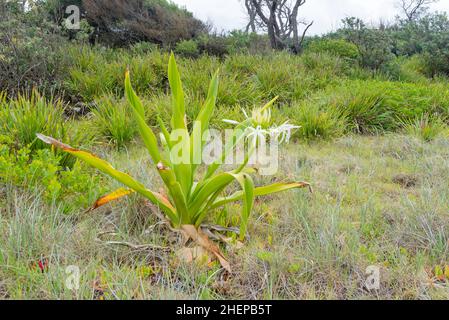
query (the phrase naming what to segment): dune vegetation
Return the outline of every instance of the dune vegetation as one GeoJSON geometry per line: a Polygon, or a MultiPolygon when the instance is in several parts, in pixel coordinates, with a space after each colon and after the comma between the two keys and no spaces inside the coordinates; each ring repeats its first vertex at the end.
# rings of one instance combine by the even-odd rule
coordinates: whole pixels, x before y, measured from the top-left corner
{"type": "MultiPolygon", "coordinates": [[[[132,29],[135,39],[129,44],[110,30],[91,42],[94,17],[83,22],[83,29],[74,34],[55,25],[51,0],[24,13],[15,7],[7,8],[8,18],[1,22],[0,78],[0,299],[449,299],[449,284],[449,83],[447,66],[448,52],[449,23],[446,14],[427,14],[410,25],[401,20],[391,29],[368,27],[353,19],[347,19],[340,30],[321,37],[307,37],[300,54],[270,49],[267,36],[236,31],[226,35],[207,33],[205,26],[186,11],[164,1],[145,1],[161,19],[178,20],[169,35],[151,30],[132,29]],[[173,150],[169,137],[172,130],[186,128],[193,134],[196,119],[207,128],[222,130],[248,127],[256,138],[234,136],[256,146],[261,142],[259,128],[271,139],[290,140],[280,146],[279,169],[275,176],[264,176],[246,162],[239,167],[174,164],[167,155],[173,150]],[[380,287],[374,291],[366,287],[367,267],[376,266],[380,271],[380,287]],[[78,289],[66,286],[68,266],[78,266],[81,276],[78,289]],[[420,29],[438,25],[429,34],[425,43],[420,29]],[[191,38],[175,31],[188,25],[191,38]],[[13,46],[8,39],[8,32],[14,33],[13,46]],[[116,42],[107,46],[112,36],[116,42]]],[[[188,144],[190,158],[196,151],[188,144]]]]}

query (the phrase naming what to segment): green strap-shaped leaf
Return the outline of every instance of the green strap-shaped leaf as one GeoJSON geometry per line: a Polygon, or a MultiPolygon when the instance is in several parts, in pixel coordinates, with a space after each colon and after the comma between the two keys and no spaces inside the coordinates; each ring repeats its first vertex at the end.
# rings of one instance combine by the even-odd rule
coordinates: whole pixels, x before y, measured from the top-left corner
{"type": "Polygon", "coordinates": [[[207,97],[205,102],[196,119],[196,121],[200,122],[202,126],[202,134],[209,128],[209,122],[215,108],[218,92],[219,81],[218,70],[213,76],[210,83],[207,97]]]}
{"type": "Polygon", "coordinates": [[[191,142],[192,172],[196,172],[195,171],[199,164],[194,161],[195,154],[201,156],[205,144],[203,144],[202,137],[205,131],[209,128],[210,120],[215,108],[218,92],[219,79],[217,71],[212,78],[209,88],[207,98],[196,119],[194,128],[194,132],[191,137],[191,142]],[[201,126],[197,133],[196,128],[199,124],[201,126]],[[194,141],[195,138],[198,141],[194,141]]]}
{"type": "Polygon", "coordinates": [[[198,187],[196,188],[198,191],[195,196],[192,196],[188,206],[190,213],[194,216],[198,215],[202,210],[203,207],[214,193],[222,188],[223,188],[230,184],[234,179],[232,175],[228,173],[222,173],[218,174],[212,178],[207,180],[203,184],[202,182],[202,187],[198,187]]]}
{"type": "Polygon", "coordinates": [[[172,121],[172,129],[186,129],[185,118],[185,105],[184,94],[181,80],[177,65],[175,59],[174,55],[172,52],[169,61],[168,74],[169,82],[172,94],[173,114],[172,121]]]}
{"type": "MultiPolygon", "coordinates": [[[[277,193],[293,189],[310,188],[310,184],[306,182],[294,182],[292,183],[276,183],[268,186],[260,187],[254,189],[254,193],[255,197],[263,196],[277,193]]],[[[215,209],[232,202],[238,201],[243,199],[244,195],[242,191],[239,191],[229,196],[217,199],[217,201],[212,205],[210,209],[215,209]]]]}
{"type": "Polygon", "coordinates": [[[154,133],[151,129],[147,124],[145,120],[145,114],[143,106],[140,100],[135,92],[132,87],[129,73],[127,70],[125,78],[125,94],[132,108],[134,116],[138,125],[139,132],[143,140],[145,145],[149,152],[154,162],[155,163],[159,163],[162,159],[158,146],[157,139],[154,133]]]}
{"type": "Polygon", "coordinates": [[[203,207],[200,212],[197,213],[194,217],[195,224],[198,228],[199,227],[205,218],[211,207],[215,202],[221,193],[225,190],[226,186],[225,186],[215,191],[215,192],[209,199],[208,201],[203,207]]]}
{"type": "Polygon", "coordinates": [[[227,141],[224,147],[224,150],[219,159],[209,166],[205,175],[205,179],[212,177],[215,173],[225,161],[230,154],[234,151],[236,147],[245,137],[245,130],[248,125],[250,125],[251,121],[250,119],[247,119],[235,128],[234,127],[233,139],[227,141]]]}
{"type": "Polygon", "coordinates": [[[241,185],[242,189],[244,205],[242,210],[241,237],[244,237],[246,230],[248,220],[253,206],[254,198],[254,185],[250,176],[245,173],[236,173],[229,172],[220,174],[209,180],[199,192],[195,199],[189,204],[189,212],[195,216],[195,222],[197,225],[201,223],[205,216],[211,209],[208,205],[216,198],[217,194],[221,192],[230,184],[235,180],[241,185]]]}
{"type": "MultiPolygon", "coordinates": [[[[190,136],[185,121],[186,120],[184,94],[180,76],[173,52],[170,57],[168,71],[168,75],[172,96],[173,109],[172,126],[173,130],[185,130],[184,135],[186,138],[176,142],[171,141],[174,145],[181,144],[182,146],[182,150],[187,150],[189,153],[191,149],[190,142],[190,136]]],[[[173,163],[172,160],[173,169],[177,179],[181,186],[184,194],[189,198],[193,181],[193,176],[191,163],[173,163]]],[[[191,159],[191,155],[189,154],[189,160],[191,159]]]]}
{"type": "Polygon", "coordinates": [[[125,76],[125,94],[127,99],[132,106],[139,115],[143,118],[145,117],[145,111],[143,106],[140,100],[132,87],[131,81],[130,78],[130,74],[129,70],[127,70],[125,76]]]}
{"type": "Polygon", "coordinates": [[[163,135],[165,139],[169,149],[170,151],[172,147],[172,143],[170,139],[170,134],[168,131],[168,130],[160,116],[157,116],[157,120],[161,130],[161,132],[163,135]]]}
{"type": "Polygon", "coordinates": [[[238,174],[233,174],[234,178],[238,181],[241,186],[243,190],[243,204],[241,221],[240,226],[240,240],[244,240],[246,233],[249,219],[254,203],[254,183],[252,179],[249,175],[244,173],[238,174]]]}
{"type": "Polygon", "coordinates": [[[176,180],[175,176],[170,168],[166,167],[161,163],[157,165],[159,172],[166,186],[169,190],[171,196],[175,205],[179,219],[180,224],[189,224],[191,223],[189,214],[187,208],[187,204],[186,197],[182,189],[180,184],[176,180]]]}
{"type": "Polygon", "coordinates": [[[274,98],[262,107],[261,111],[264,111],[272,107],[274,104],[279,98],[279,96],[277,96],[274,98]]]}
{"type": "Polygon", "coordinates": [[[178,218],[176,212],[176,210],[169,201],[161,195],[149,190],[141,183],[135,180],[127,174],[116,170],[112,165],[105,161],[88,152],[78,150],[70,146],[64,144],[50,137],[45,136],[41,134],[37,134],[37,137],[44,142],[54,146],[84,161],[97,169],[103,173],[113,178],[142,195],[161,208],[174,223],[178,223],[178,218]]]}

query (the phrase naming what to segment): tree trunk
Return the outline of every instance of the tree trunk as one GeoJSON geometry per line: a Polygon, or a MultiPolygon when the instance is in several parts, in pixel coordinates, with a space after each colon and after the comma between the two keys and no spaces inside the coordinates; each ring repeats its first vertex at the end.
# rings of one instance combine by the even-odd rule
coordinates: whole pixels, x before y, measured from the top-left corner
{"type": "Polygon", "coordinates": [[[277,0],[274,0],[270,8],[270,14],[268,26],[268,33],[270,40],[271,45],[273,49],[279,49],[279,48],[276,30],[275,25],[276,27],[276,16],[277,0]]]}

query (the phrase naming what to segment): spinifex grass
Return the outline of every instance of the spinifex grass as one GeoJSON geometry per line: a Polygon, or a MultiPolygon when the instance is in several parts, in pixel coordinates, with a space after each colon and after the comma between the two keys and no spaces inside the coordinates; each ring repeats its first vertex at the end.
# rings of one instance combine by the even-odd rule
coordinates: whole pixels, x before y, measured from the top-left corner
{"type": "Polygon", "coordinates": [[[28,95],[20,95],[15,99],[6,100],[6,96],[0,97],[0,134],[5,134],[12,138],[14,142],[19,148],[25,146],[29,145],[30,149],[33,151],[48,147],[36,138],[36,133],[42,133],[55,136],[58,138],[65,138],[66,134],[66,124],[63,117],[64,109],[64,105],[60,100],[46,99],[35,90],[28,95]]]}
{"type": "Polygon", "coordinates": [[[110,96],[105,96],[96,101],[96,108],[92,110],[95,117],[95,124],[100,128],[100,132],[111,142],[115,144],[118,149],[123,147],[134,138],[137,130],[130,113],[127,108],[126,101],[117,100],[110,96]]]}
{"type": "MultiPolygon", "coordinates": [[[[199,130],[199,137],[208,129],[210,120],[215,108],[218,89],[218,72],[213,76],[208,92],[207,98],[196,119],[196,126],[191,130],[187,129],[184,94],[178,69],[173,54],[170,59],[168,70],[168,76],[172,93],[172,114],[171,127],[172,131],[179,130],[186,133],[187,139],[181,139],[182,150],[188,150],[190,161],[177,163],[169,156],[174,152],[175,144],[168,129],[163,122],[159,121],[165,152],[161,152],[155,134],[145,121],[144,107],[132,87],[128,71],[125,82],[125,93],[130,105],[141,136],[146,147],[167,190],[167,196],[151,191],[130,176],[113,168],[109,163],[87,152],[75,149],[56,140],[42,135],[38,135],[40,139],[59,148],[81,159],[125,185],[130,189],[120,189],[99,200],[96,205],[98,206],[131,193],[137,192],[159,207],[168,218],[173,226],[184,230],[192,239],[197,240],[200,245],[213,252],[221,261],[220,257],[203,235],[195,234],[196,230],[213,210],[232,202],[243,201],[240,229],[240,239],[243,240],[246,234],[248,221],[254,202],[254,198],[295,188],[302,188],[309,185],[303,182],[283,183],[276,183],[268,186],[256,188],[249,173],[253,171],[247,167],[248,159],[247,154],[245,163],[235,170],[227,172],[219,172],[222,161],[218,160],[209,166],[204,176],[196,180],[198,166],[193,160],[196,153],[203,151],[205,146],[201,140],[198,145],[194,140],[194,131],[199,130]],[[220,197],[224,190],[234,182],[239,184],[243,190],[227,197],[220,197]]],[[[238,142],[247,139],[247,128],[253,126],[257,120],[252,117],[243,122],[238,124],[234,130],[234,139],[226,145],[220,158],[223,160],[236,149],[238,142]]],[[[259,110],[266,111],[273,104],[274,100],[259,110]]]]}

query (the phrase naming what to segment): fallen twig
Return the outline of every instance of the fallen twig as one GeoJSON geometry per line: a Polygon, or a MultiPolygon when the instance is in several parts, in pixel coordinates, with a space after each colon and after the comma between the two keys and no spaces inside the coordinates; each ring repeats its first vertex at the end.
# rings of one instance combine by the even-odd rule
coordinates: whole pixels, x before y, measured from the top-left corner
{"type": "Polygon", "coordinates": [[[103,241],[99,240],[104,244],[106,245],[110,245],[123,246],[128,247],[134,250],[138,250],[142,251],[151,250],[170,251],[171,251],[171,248],[148,244],[139,245],[128,242],[112,241],[103,241]]]}

